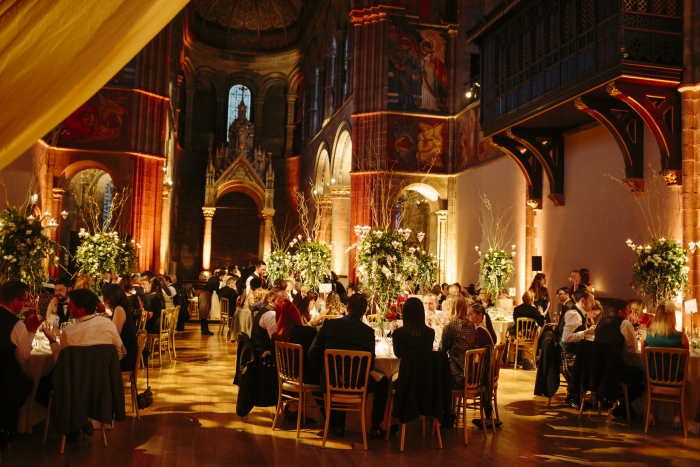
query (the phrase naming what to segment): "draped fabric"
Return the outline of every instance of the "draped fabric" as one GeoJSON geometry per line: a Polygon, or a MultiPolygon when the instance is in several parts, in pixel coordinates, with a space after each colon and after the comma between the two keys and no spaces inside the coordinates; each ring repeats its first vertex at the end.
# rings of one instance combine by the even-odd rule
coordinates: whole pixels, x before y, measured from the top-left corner
{"type": "Polygon", "coordinates": [[[0,127],[0,168],[4,167],[46,134],[72,112],[91,97],[163,29],[189,1],[182,0],[0,0],[0,127]]]}

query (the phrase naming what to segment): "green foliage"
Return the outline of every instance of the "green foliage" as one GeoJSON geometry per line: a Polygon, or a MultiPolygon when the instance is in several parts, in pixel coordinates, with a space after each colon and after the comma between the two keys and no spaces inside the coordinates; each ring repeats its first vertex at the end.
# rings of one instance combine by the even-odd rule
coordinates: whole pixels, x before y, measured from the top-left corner
{"type": "Polygon", "coordinates": [[[93,280],[93,291],[98,294],[103,273],[114,273],[120,275],[128,275],[135,269],[137,254],[135,240],[121,242],[118,232],[98,233],[91,235],[83,230],[79,235],[82,241],[76,252],[75,259],[79,274],[88,274],[93,280]]]}
{"type": "Polygon", "coordinates": [[[318,292],[319,284],[330,277],[330,268],[331,252],[329,246],[324,243],[312,241],[298,243],[298,248],[293,257],[293,271],[298,274],[301,282],[314,292],[318,292]]]}
{"type": "Polygon", "coordinates": [[[416,279],[417,284],[420,286],[421,293],[425,293],[429,292],[431,287],[437,283],[439,268],[438,260],[434,255],[421,252],[416,255],[417,272],[416,279]]]}
{"type": "Polygon", "coordinates": [[[637,250],[638,257],[633,267],[632,287],[650,308],[668,300],[675,300],[676,296],[688,286],[688,268],[686,264],[688,260],[687,253],[680,244],[674,241],[663,241],[657,238],[653,238],[647,248],[637,250]]]}
{"type": "Polygon", "coordinates": [[[506,283],[514,276],[514,268],[511,254],[503,250],[497,249],[489,249],[480,259],[478,263],[480,266],[479,275],[482,289],[491,294],[495,300],[500,293],[504,291],[506,283]]]}
{"type": "Polygon", "coordinates": [[[18,280],[28,284],[31,295],[36,295],[40,290],[44,281],[48,280],[46,261],[53,267],[57,264],[56,254],[61,247],[48,237],[48,230],[41,226],[42,219],[37,218],[30,221],[14,207],[9,207],[0,213],[0,255],[2,259],[0,263],[0,281],[4,283],[9,280],[18,280]]]}
{"type": "Polygon", "coordinates": [[[270,283],[274,283],[275,280],[280,279],[285,279],[289,277],[293,269],[293,264],[291,255],[289,253],[282,250],[275,250],[266,260],[268,275],[268,279],[270,283]]]}
{"type": "Polygon", "coordinates": [[[384,317],[389,307],[389,300],[395,300],[398,294],[403,292],[407,278],[415,276],[418,270],[417,262],[408,245],[406,237],[394,229],[374,228],[359,242],[357,255],[358,269],[366,280],[368,288],[377,295],[377,299],[380,310],[380,317],[384,317]]]}

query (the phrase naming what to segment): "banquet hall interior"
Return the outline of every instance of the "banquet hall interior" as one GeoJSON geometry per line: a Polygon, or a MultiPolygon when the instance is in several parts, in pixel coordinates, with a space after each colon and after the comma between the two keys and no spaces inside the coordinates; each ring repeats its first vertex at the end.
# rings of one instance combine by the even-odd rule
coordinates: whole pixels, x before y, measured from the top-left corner
{"type": "MultiPolygon", "coordinates": [[[[59,248],[45,267],[51,283],[81,271],[76,256],[92,224],[134,243],[134,271],[175,279],[189,317],[181,330],[147,335],[158,356],[136,363],[138,394],[151,387],[153,404],[136,412],[128,384],[125,389],[126,418],[63,445],[58,427],[44,423],[50,410],[29,400],[9,448],[0,452],[0,466],[72,465],[369,465],[378,463],[440,465],[516,463],[520,465],[699,465],[700,361],[696,292],[700,290],[700,1],[683,0],[83,0],[81,9],[71,0],[10,1],[0,5],[0,88],[4,90],[0,115],[0,209],[28,205],[44,219],[47,235],[59,248]],[[479,403],[465,407],[464,425],[431,431],[416,420],[407,424],[405,449],[399,433],[364,442],[359,414],[349,412],[345,434],[324,436],[325,415],[314,400],[299,434],[287,416],[272,429],[276,403],[237,416],[242,343],[232,331],[236,303],[212,306],[207,319],[198,296],[219,273],[232,276],[282,252],[291,258],[306,242],[323,245],[338,284],[373,289],[360,245],[379,228],[420,235],[410,245],[437,265],[429,287],[459,283],[464,294],[477,298],[485,256],[502,248],[513,271],[491,302],[510,319],[492,314],[497,344],[511,341],[512,312],[540,272],[546,275],[551,307],[556,307],[558,288],[572,288],[572,271],[590,270],[587,287],[603,307],[603,320],[611,304],[641,298],[635,285],[638,258],[655,243],[674,245],[688,257],[682,270],[687,283],[673,295],[676,325],[692,341],[686,369],[684,417],[688,432],[672,426],[673,406],[661,403],[655,426],[645,427],[647,392],[635,401],[637,416],[613,418],[585,403],[581,415],[569,403],[564,375],[552,397],[535,394],[540,369],[527,370],[525,354],[506,346],[498,394],[499,427],[483,431],[471,422],[479,417],[479,403]]],[[[33,361],[33,394],[53,362],[49,351],[33,361]]],[[[387,361],[372,368],[390,378],[398,375],[399,359],[385,348],[387,361]]],[[[531,360],[543,367],[545,354],[536,338],[531,360]]],[[[401,295],[427,296],[424,286],[401,295]]]]}

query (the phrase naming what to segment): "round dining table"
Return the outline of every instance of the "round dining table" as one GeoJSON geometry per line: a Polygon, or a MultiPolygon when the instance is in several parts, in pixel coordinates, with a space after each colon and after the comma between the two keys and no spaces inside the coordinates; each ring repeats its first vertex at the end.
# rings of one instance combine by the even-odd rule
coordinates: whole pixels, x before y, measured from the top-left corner
{"type": "Polygon", "coordinates": [[[497,344],[506,342],[506,338],[508,330],[515,325],[513,320],[503,320],[505,321],[492,320],[492,324],[497,336],[497,344]]]}
{"type": "Polygon", "coordinates": [[[43,332],[34,337],[33,348],[27,361],[22,364],[22,369],[32,382],[32,388],[25,404],[20,410],[17,432],[22,433],[31,433],[34,426],[46,418],[47,414],[47,409],[36,402],[35,399],[40,380],[44,376],[52,369],[55,363],[51,349],[48,345],[48,340],[43,336],[43,332]]]}

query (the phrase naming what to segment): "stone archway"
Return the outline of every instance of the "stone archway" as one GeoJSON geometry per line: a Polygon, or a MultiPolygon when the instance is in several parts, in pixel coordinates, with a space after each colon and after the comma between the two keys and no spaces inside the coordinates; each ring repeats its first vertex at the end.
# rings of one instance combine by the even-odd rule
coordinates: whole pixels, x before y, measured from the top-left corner
{"type": "Polygon", "coordinates": [[[348,275],[349,263],[349,257],[346,251],[350,244],[350,223],[350,173],[352,169],[352,139],[349,126],[346,121],[339,125],[331,158],[331,177],[328,192],[332,200],[333,209],[331,218],[330,233],[330,238],[332,246],[331,266],[333,271],[342,276],[348,275]]]}

